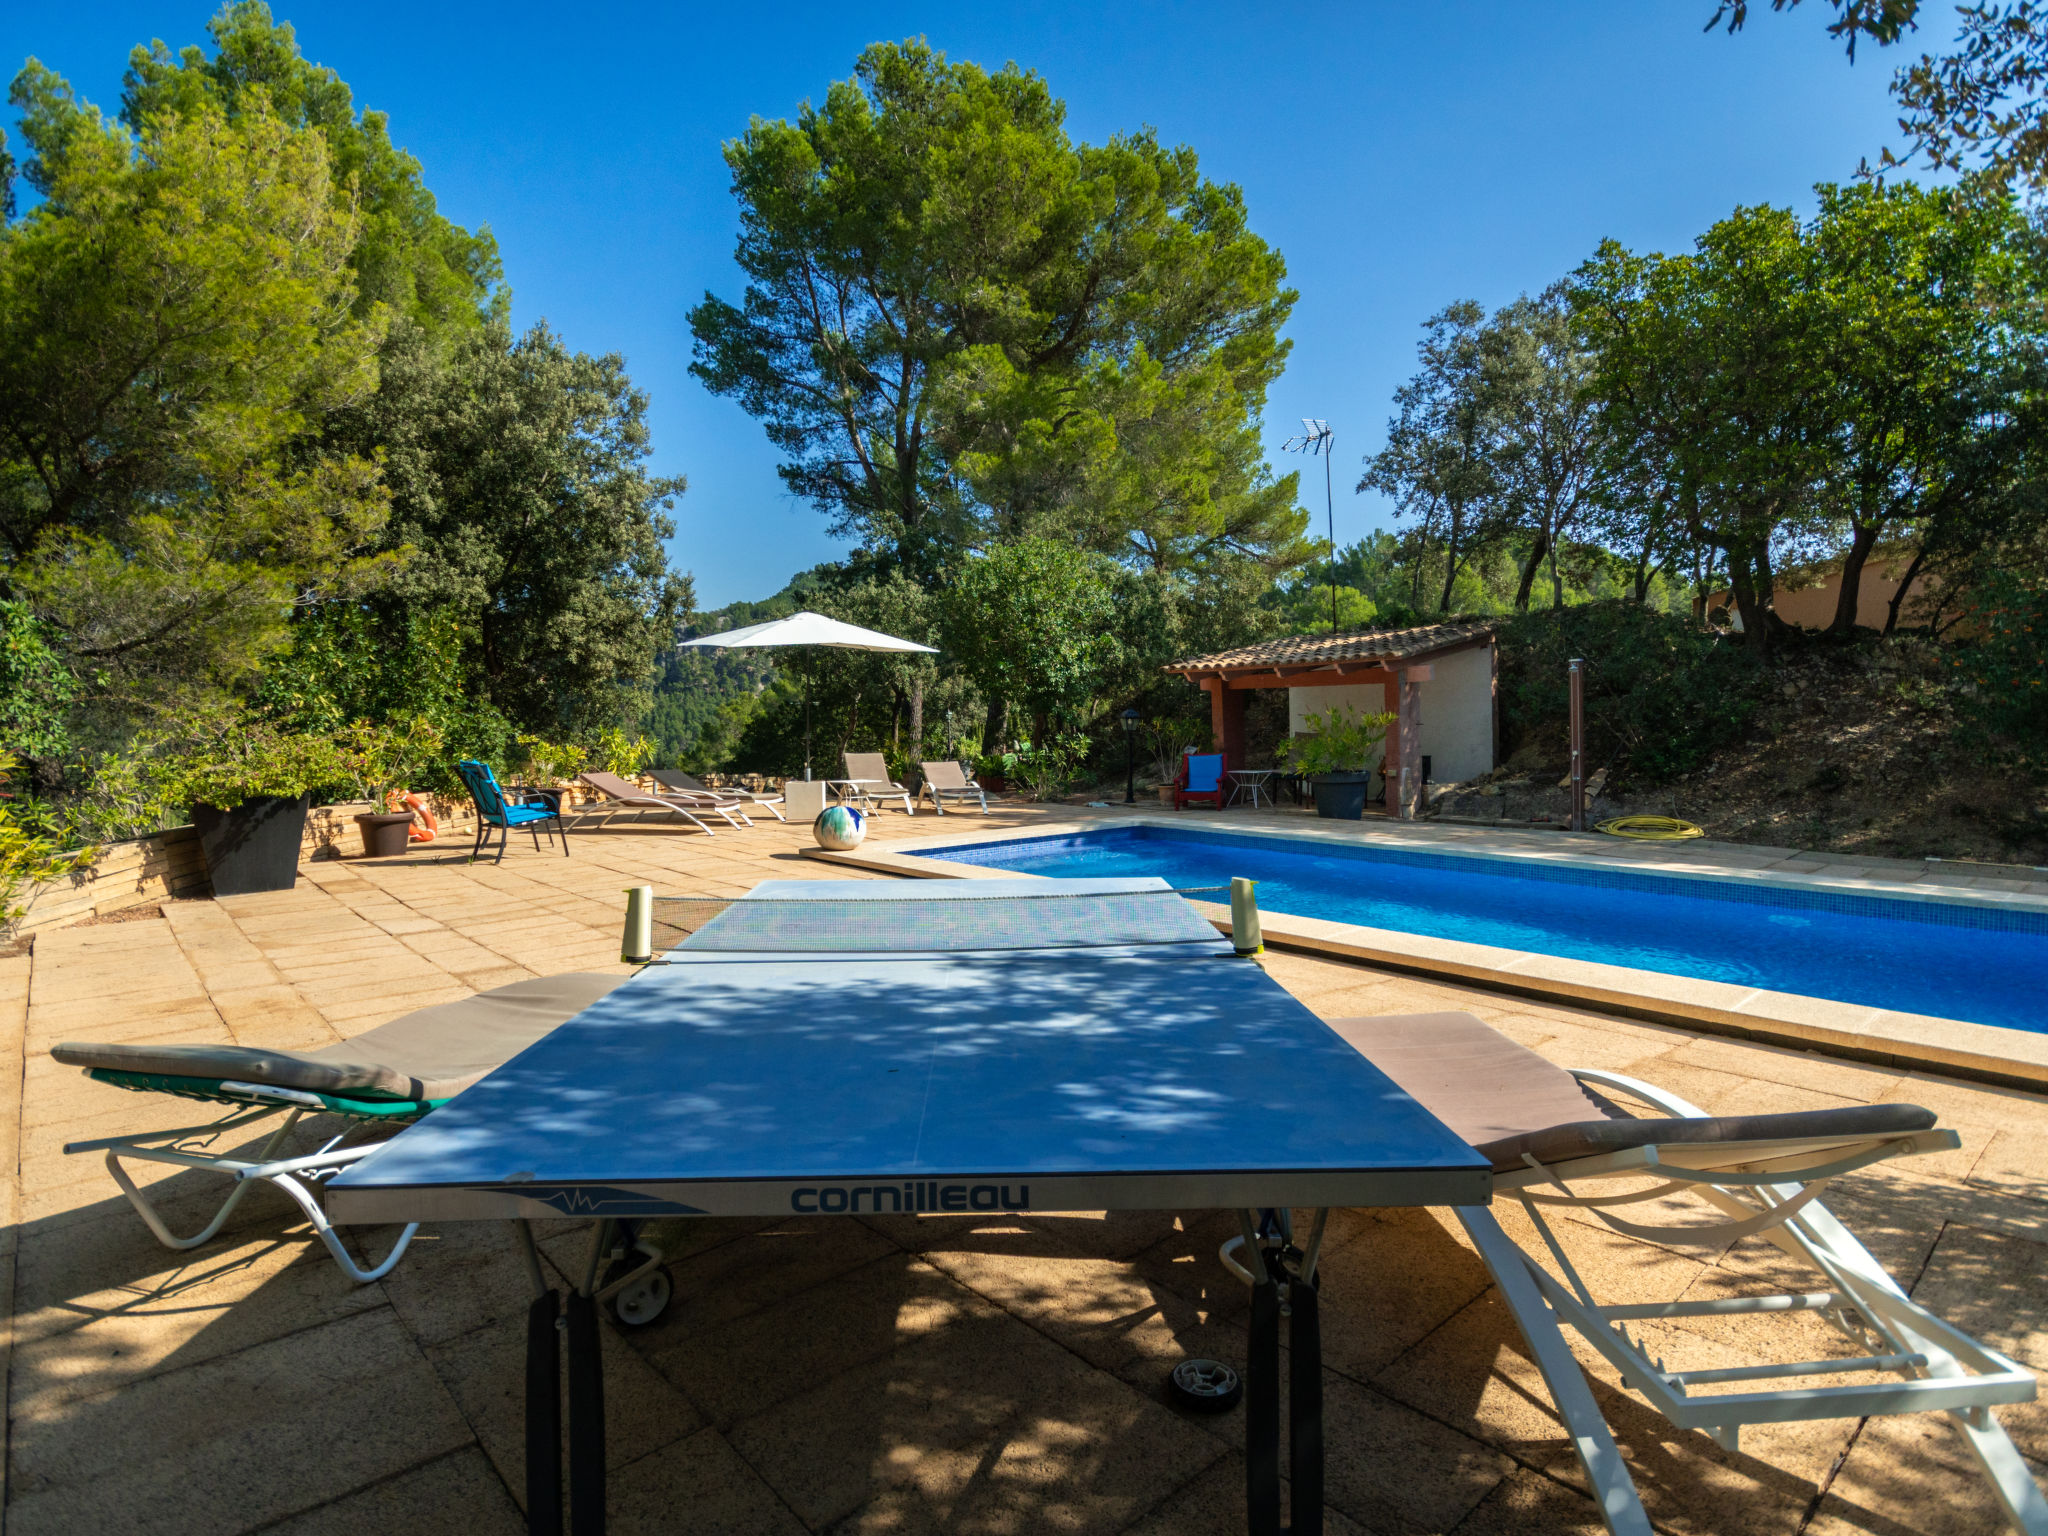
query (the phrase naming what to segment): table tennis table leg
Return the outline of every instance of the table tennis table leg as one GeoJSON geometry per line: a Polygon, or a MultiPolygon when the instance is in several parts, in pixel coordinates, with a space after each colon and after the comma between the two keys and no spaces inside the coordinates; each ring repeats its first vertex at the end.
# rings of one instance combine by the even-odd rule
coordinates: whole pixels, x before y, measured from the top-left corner
{"type": "Polygon", "coordinates": [[[598,1325],[596,1292],[599,1287],[599,1266],[606,1251],[613,1223],[608,1219],[596,1222],[583,1278],[567,1300],[568,1390],[568,1439],[570,1536],[604,1536],[606,1521],[606,1458],[601,1339],[598,1325]]]}
{"type": "Polygon", "coordinates": [[[515,1221],[516,1230],[536,1296],[529,1307],[525,1388],[525,1471],[527,1526],[530,1536],[562,1536],[560,1322],[559,1299],[544,1271],[528,1221],[515,1221]]]}
{"type": "Polygon", "coordinates": [[[1327,1213],[1320,1212],[1306,1253],[1294,1247],[1282,1212],[1241,1213],[1246,1260],[1254,1276],[1245,1384],[1247,1525],[1251,1536],[1323,1536],[1324,1463],[1323,1404],[1319,1311],[1314,1269],[1327,1213]],[[1290,1349],[1289,1424],[1290,1521],[1283,1527],[1280,1510],[1280,1451],[1279,1334],[1281,1316],[1288,1316],[1290,1349]]]}
{"type": "Polygon", "coordinates": [[[586,1290],[572,1293],[567,1301],[568,1385],[568,1444],[570,1508],[570,1536],[604,1536],[606,1516],[606,1455],[601,1348],[594,1296],[586,1290]]]}

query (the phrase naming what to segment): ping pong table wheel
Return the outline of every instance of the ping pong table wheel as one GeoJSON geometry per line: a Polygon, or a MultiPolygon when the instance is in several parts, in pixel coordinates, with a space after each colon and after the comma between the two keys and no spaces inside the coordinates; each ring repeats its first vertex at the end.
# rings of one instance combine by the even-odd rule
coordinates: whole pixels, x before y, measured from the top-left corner
{"type": "MultiPolygon", "coordinates": [[[[656,1264],[638,1279],[624,1286],[608,1298],[606,1305],[615,1323],[623,1328],[636,1329],[654,1323],[666,1310],[672,1297],[672,1282],[665,1269],[656,1264]]],[[[608,1288],[641,1267],[643,1261],[636,1256],[629,1255],[614,1261],[607,1269],[600,1289],[608,1288]]]]}
{"type": "Polygon", "coordinates": [[[1179,1362],[1171,1374],[1170,1383],[1175,1401],[1190,1411],[1207,1414],[1220,1414],[1236,1406],[1243,1396],[1243,1379],[1235,1369],[1220,1361],[1192,1358],[1179,1362]]]}

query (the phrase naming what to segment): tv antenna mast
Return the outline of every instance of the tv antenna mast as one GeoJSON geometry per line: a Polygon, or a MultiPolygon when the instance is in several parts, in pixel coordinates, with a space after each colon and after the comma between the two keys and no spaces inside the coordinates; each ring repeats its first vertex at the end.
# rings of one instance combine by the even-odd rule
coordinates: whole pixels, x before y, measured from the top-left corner
{"type": "Polygon", "coordinates": [[[1338,605],[1337,596],[1332,477],[1330,461],[1333,454],[1334,434],[1326,420],[1301,418],[1304,433],[1283,443],[1284,452],[1299,452],[1324,456],[1326,472],[1326,512],[1329,534],[1329,567],[1332,613],[1332,632],[1334,636],[1338,626],[1338,605]]]}

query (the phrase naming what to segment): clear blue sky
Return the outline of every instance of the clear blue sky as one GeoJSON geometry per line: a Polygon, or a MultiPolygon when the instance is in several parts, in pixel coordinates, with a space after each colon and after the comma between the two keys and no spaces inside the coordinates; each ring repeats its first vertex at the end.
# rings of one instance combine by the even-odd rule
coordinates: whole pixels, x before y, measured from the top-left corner
{"type": "MultiPolygon", "coordinates": [[[[1338,433],[1336,534],[1343,543],[1386,521],[1385,504],[1352,494],[1362,460],[1382,439],[1393,391],[1411,370],[1419,321],[1455,298],[1497,305],[1566,273],[1608,235],[1639,249],[1677,249],[1739,203],[1809,204],[1813,181],[1845,178],[1896,131],[1886,88],[1895,57],[1867,48],[1853,67],[1825,33],[1822,8],[1758,16],[1739,37],[1701,32],[1713,0],[1278,7],[1086,3],[562,7],[271,0],[310,58],[338,69],[361,105],[385,110],[450,218],[496,231],[521,326],[544,318],[579,349],[621,352],[649,395],[656,468],[689,476],[672,557],[695,576],[701,606],[770,595],[794,572],[838,554],[819,513],[784,496],[760,426],[690,378],[687,310],[708,288],[735,298],[734,211],[719,147],[755,114],[782,118],[847,74],[865,43],[921,34],[954,57],[1037,69],[1068,104],[1070,132],[1090,141],[1143,124],[1196,149],[1207,174],[1243,186],[1255,228],[1283,252],[1301,297],[1290,326],[1293,360],[1270,398],[1266,437],[1274,459],[1301,415],[1328,417],[1338,433]]],[[[175,47],[205,40],[206,3],[13,3],[0,16],[0,66],[35,54],[111,111],[130,46],[158,35],[175,47]]],[[[1303,497],[1323,528],[1323,479],[1317,466],[1303,497]]]]}

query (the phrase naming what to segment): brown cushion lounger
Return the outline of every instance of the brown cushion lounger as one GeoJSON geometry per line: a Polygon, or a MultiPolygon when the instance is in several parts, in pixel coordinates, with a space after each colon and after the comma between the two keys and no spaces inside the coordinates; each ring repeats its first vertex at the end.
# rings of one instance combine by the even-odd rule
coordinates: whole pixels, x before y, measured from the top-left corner
{"type": "Polygon", "coordinates": [[[246,1082],[346,1097],[361,1094],[426,1102],[452,1097],[629,979],[620,975],[573,973],[522,981],[454,1002],[421,1009],[336,1045],[306,1053],[234,1046],[154,1046],[66,1042],[51,1051],[55,1061],[84,1068],[246,1082]]]}
{"type": "Polygon", "coordinates": [[[1584,1086],[1567,1071],[1466,1013],[1332,1019],[1331,1028],[1488,1159],[1497,1172],[1520,1171],[1524,1152],[1547,1166],[1643,1146],[1898,1136],[1934,1128],[1935,1114],[1907,1104],[1861,1105],[1806,1112],[1702,1118],[1637,1118],[1584,1086]]]}

